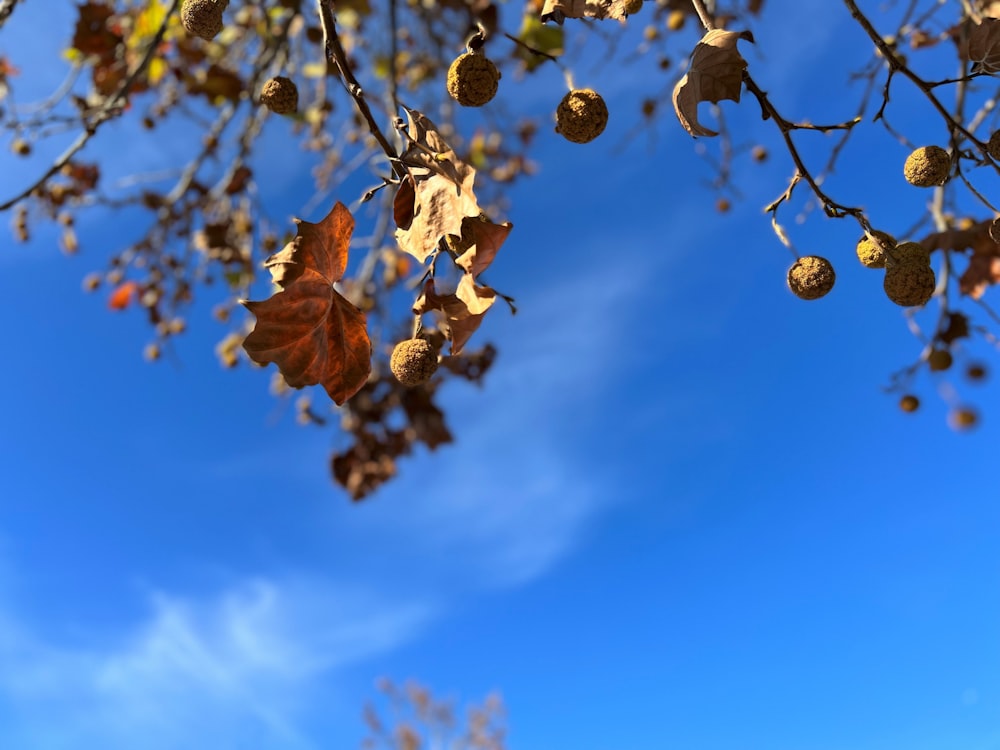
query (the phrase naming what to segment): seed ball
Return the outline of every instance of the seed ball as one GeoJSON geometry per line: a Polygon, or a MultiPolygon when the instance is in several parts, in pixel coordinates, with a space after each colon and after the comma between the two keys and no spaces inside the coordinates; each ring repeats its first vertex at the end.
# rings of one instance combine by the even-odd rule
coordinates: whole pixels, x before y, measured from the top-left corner
{"type": "Polygon", "coordinates": [[[211,40],[223,29],[223,12],[228,5],[229,0],[184,0],[181,10],[181,21],[186,31],[190,34],[206,40],[211,40]]]}
{"type": "Polygon", "coordinates": [[[930,266],[930,252],[919,243],[913,242],[904,242],[898,244],[889,254],[889,264],[896,264],[912,262],[930,266]]]}
{"type": "Polygon", "coordinates": [[[953,358],[950,352],[946,349],[934,349],[928,356],[927,362],[930,370],[936,372],[944,371],[950,368],[953,362],[953,358]]]}
{"type": "Polygon", "coordinates": [[[858,242],[856,248],[857,255],[861,263],[868,268],[885,268],[885,247],[892,251],[896,246],[896,240],[890,233],[874,230],[873,234],[876,239],[874,240],[866,234],[858,242]]]}
{"type": "Polygon", "coordinates": [[[936,279],[933,269],[928,265],[912,261],[887,265],[884,280],[884,290],[889,299],[898,305],[907,307],[924,305],[932,297],[936,284],[936,279]]]}
{"type": "Polygon", "coordinates": [[[260,101],[274,113],[283,115],[294,113],[298,107],[298,92],[296,84],[290,78],[278,76],[269,80],[263,85],[260,96],[260,101]]]}
{"type": "Polygon", "coordinates": [[[629,16],[637,14],[643,8],[643,0],[625,0],[623,8],[625,14],[629,16]]]}
{"type": "Polygon", "coordinates": [[[558,106],[556,113],[556,132],[560,133],[568,140],[575,143],[588,143],[600,135],[607,125],[609,113],[603,98],[592,89],[575,89],[566,94],[558,106]]]}
{"type": "Polygon", "coordinates": [[[952,159],[946,150],[937,146],[928,146],[916,149],[908,156],[904,165],[904,175],[907,182],[918,187],[932,187],[942,184],[948,176],[952,159]]]}
{"type": "Polygon", "coordinates": [[[493,99],[498,89],[498,84],[501,74],[493,62],[481,54],[465,53],[453,61],[447,73],[447,89],[450,96],[463,106],[470,107],[478,107],[484,105],[493,99]]]}
{"type": "Polygon", "coordinates": [[[908,394],[901,397],[899,404],[899,408],[906,413],[914,413],[919,407],[919,400],[915,395],[908,394]]]}
{"type": "Polygon", "coordinates": [[[1000,161],[1000,131],[992,133],[987,144],[987,153],[994,159],[1000,161]]]}
{"type": "Polygon", "coordinates": [[[787,283],[794,295],[804,300],[813,300],[825,296],[834,286],[836,276],[832,265],[827,259],[817,256],[806,256],[796,261],[789,270],[787,276],[787,283]]]}
{"type": "Polygon", "coordinates": [[[949,425],[956,431],[963,431],[968,430],[974,427],[978,424],[979,418],[977,412],[973,409],[969,407],[959,407],[951,410],[948,416],[949,425]]]}
{"type": "Polygon", "coordinates": [[[393,374],[402,385],[409,387],[416,386],[427,382],[437,369],[438,365],[437,353],[432,345],[424,339],[410,339],[398,343],[393,350],[390,361],[390,368],[393,374]]]}
{"type": "Polygon", "coordinates": [[[977,382],[985,379],[987,375],[987,370],[984,364],[974,363],[968,366],[966,372],[966,377],[971,381],[977,382]]]}

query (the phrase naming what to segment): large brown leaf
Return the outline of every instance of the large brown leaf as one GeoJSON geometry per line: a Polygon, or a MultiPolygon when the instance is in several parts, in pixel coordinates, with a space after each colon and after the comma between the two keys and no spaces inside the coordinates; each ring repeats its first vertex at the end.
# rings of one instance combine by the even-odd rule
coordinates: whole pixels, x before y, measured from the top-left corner
{"type": "Polygon", "coordinates": [[[993,74],[1000,71],[1000,20],[993,18],[984,18],[981,23],[973,26],[969,33],[968,42],[968,57],[972,64],[972,72],[993,74]]]}
{"type": "Polygon", "coordinates": [[[705,101],[716,103],[724,99],[739,102],[742,89],[742,77],[747,64],[737,49],[738,39],[744,39],[753,42],[753,38],[749,31],[738,32],[717,29],[707,32],[695,48],[688,71],[675,87],[673,93],[673,102],[677,116],[682,126],[693,136],[715,136],[719,134],[698,122],[698,105],[705,101]]]}
{"type": "Polygon", "coordinates": [[[251,359],[261,365],[274,362],[289,385],[297,388],[321,383],[336,404],[342,404],[365,384],[371,370],[371,346],[363,313],[334,289],[334,283],[341,279],[346,268],[349,242],[355,222],[347,208],[339,202],[318,225],[299,220],[297,237],[282,250],[264,261],[276,283],[284,288],[265,301],[242,303],[258,318],[255,326],[242,345],[251,359]]]}
{"type": "Polygon", "coordinates": [[[628,17],[625,9],[628,4],[628,0],[545,0],[540,17],[543,22],[552,20],[561,25],[565,18],[590,18],[599,19],[610,18],[623,21],[628,17]]]}
{"type": "Polygon", "coordinates": [[[408,125],[407,132],[412,142],[399,158],[409,168],[411,179],[405,180],[396,196],[394,211],[398,227],[395,234],[400,248],[422,262],[435,251],[440,240],[447,235],[461,235],[463,218],[479,216],[480,210],[473,189],[476,171],[460,159],[439,133],[435,125],[423,113],[407,109],[408,125]]]}

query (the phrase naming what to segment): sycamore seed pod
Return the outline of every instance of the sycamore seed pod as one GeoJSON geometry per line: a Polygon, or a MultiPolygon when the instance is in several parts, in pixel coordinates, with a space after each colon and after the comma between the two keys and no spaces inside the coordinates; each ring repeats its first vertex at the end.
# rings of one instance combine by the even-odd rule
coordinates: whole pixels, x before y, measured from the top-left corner
{"type": "Polygon", "coordinates": [[[561,134],[568,140],[575,143],[587,143],[598,137],[604,130],[608,121],[609,113],[603,98],[592,89],[575,89],[566,94],[558,106],[556,113],[557,126],[555,131],[561,134]]]}
{"type": "Polygon", "coordinates": [[[478,53],[465,53],[453,61],[447,73],[447,89],[450,96],[463,106],[470,107],[478,107],[484,105],[493,99],[498,89],[498,83],[501,75],[495,64],[483,55],[478,53]]]}
{"type": "Polygon", "coordinates": [[[290,78],[278,76],[269,80],[263,85],[260,96],[260,101],[272,111],[277,114],[292,114],[298,109],[298,90],[296,85],[290,78]]]}
{"type": "Polygon", "coordinates": [[[918,187],[931,187],[941,185],[947,179],[951,164],[951,157],[945,149],[937,146],[928,146],[915,149],[908,157],[904,165],[904,178],[911,184],[918,187]]]}
{"type": "Polygon", "coordinates": [[[428,381],[437,369],[438,365],[437,353],[432,345],[424,339],[410,339],[398,343],[393,350],[390,361],[390,369],[399,382],[404,386],[411,387],[419,385],[428,381]]]}
{"type": "Polygon", "coordinates": [[[887,264],[884,281],[884,290],[889,299],[898,305],[907,307],[924,305],[932,297],[936,284],[936,279],[933,269],[927,264],[917,261],[887,264]]]}
{"type": "Polygon", "coordinates": [[[861,263],[868,268],[884,268],[886,261],[886,249],[891,250],[896,247],[896,240],[890,233],[874,230],[872,233],[876,239],[873,239],[866,234],[857,242],[856,253],[861,263]]]}
{"type": "Polygon", "coordinates": [[[211,40],[223,29],[223,13],[230,0],[184,0],[181,10],[181,21],[186,31],[190,34],[206,40],[211,40]]]}
{"type": "Polygon", "coordinates": [[[836,276],[832,265],[827,259],[817,256],[806,256],[796,261],[789,270],[787,276],[787,284],[794,295],[804,300],[813,300],[823,297],[833,288],[836,276]]]}

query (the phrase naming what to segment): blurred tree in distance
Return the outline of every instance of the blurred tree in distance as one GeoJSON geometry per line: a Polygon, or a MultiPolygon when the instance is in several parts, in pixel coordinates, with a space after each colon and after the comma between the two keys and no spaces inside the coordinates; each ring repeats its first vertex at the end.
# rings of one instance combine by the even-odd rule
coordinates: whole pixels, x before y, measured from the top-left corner
{"type": "MultiPolygon", "coordinates": [[[[786,183],[759,187],[773,234],[793,254],[786,285],[799,298],[816,301],[835,291],[838,266],[861,262],[905,316],[920,345],[916,359],[893,375],[889,388],[905,412],[920,408],[913,380],[924,371],[942,380],[953,429],[973,428],[980,417],[957,394],[956,381],[976,385],[987,377],[987,365],[968,354],[973,339],[995,346],[999,317],[985,298],[1000,278],[1000,213],[991,201],[1000,173],[1000,115],[995,111],[1000,55],[1000,3],[987,0],[839,3],[859,32],[850,42],[871,51],[863,67],[843,71],[856,85],[837,107],[845,116],[831,123],[793,120],[744,54],[767,21],[763,0],[87,0],[74,5],[74,24],[65,30],[64,81],[37,101],[21,101],[35,72],[0,51],[0,116],[6,157],[27,161],[36,175],[21,186],[3,180],[0,211],[9,212],[14,239],[26,241],[40,222],[58,223],[63,251],[74,254],[89,241],[76,235],[76,217],[85,210],[113,210],[146,228],[82,281],[87,291],[105,290],[111,310],[141,309],[153,329],[145,356],[152,361],[188,326],[187,312],[196,298],[212,299],[216,318],[231,328],[216,348],[222,365],[275,363],[272,390],[278,396],[319,384],[334,403],[303,394],[296,401],[299,421],[341,430],[350,442],[330,458],[333,478],[357,501],[397,474],[397,461],[420,443],[432,449],[453,440],[436,395],[448,378],[481,382],[498,351],[474,336],[485,315],[495,307],[515,309],[516,289],[496,290],[485,281],[488,269],[514,229],[518,209],[504,199],[509,185],[533,173],[532,148],[539,128],[551,127],[581,150],[601,135],[610,117],[633,117],[638,128],[681,128],[695,138],[715,179],[710,202],[723,215],[742,194],[731,177],[736,161],[761,162],[786,154],[791,173],[786,183]],[[825,186],[848,145],[875,134],[890,135],[911,153],[896,174],[909,183],[920,214],[906,227],[895,217],[875,216],[825,186]],[[257,155],[269,127],[282,118],[311,160],[314,192],[307,206],[325,208],[325,218],[288,227],[270,215],[268,186],[257,181],[257,155]],[[136,122],[154,144],[161,131],[193,133],[183,165],[111,176],[86,148],[118,119],[136,122]],[[600,48],[613,57],[623,39],[630,46],[621,70],[651,71],[650,90],[636,113],[610,112],[601,94],[575,78],[574,65],[600,48]],[[783,218],[793,211],[797,222],[819,212],[856,225],[858,242],[832,258],[799,253],[783,218]],[[543,122],[518,109],[517,88],[538,71],[554,68],[565,85],[552,93],[552,120],[543,122]],[[907,117],[895,119],[892,96],[905,87],[934,114],[911,138],[907,117]],[[772,125],[772,141],[746,144],[733,137],[732,118],[762,118],[772,125]],[[253,282],[270,277],[275,291],[268,299],[247,302],[253,282]],[[825,160],[807,159],[803,142],[824,135],[825,160]]],[[[17,33],[19,0],[0,0],[0,35],[17,33]]]]}

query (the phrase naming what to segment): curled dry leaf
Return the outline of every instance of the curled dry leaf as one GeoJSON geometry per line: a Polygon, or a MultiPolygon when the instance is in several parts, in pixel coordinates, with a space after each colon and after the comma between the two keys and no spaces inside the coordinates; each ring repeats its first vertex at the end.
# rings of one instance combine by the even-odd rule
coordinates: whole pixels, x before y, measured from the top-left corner
{"type": "Polygon", "coordinates": [[[472,276],[477,276],[485,270],[492,262],[497,252],[509,234],[512,228],[512,223],[496,224],[483,216],[477,217],[467,217],[462,221],[461,247],[465,248],[456,260],[457,264],[472,276]]]}
{"type": "Polygon", "coordinates": [[[443,314],[450,332],[452,356],[459,354],[473,333],[478,329],[486,312],[496,299],[496,292],[488,287],[476,285],[471,274],[465,274],[454,294],[439,295],[436,291],[433,277],[427,280],[420,296],[414,304],[413,311],[416,315],[436,310],[443,314]]]}
{"type": "Polygon", "coordinates": [[[551,20],[561,25],[565,18],[593,18],[599,20],[607,18],[623,21],[628,17],[625,9],[628,4],[627,0],[545,0],[540,17],[543,22],[551,20]]]}
{"type": "Polygon", "coordinates": [[[1000,71],[1000,20],[993,18],[985,18],[978,24],[971,27],[968,39],[968,58],[972,64],[971,72],[992,74],[1000,71]]]}
{"type": "Polygon", "coordinates": [[[243,347],[252,360],[262,365],[274,362],[289,385],[297,388],[321,383],[336,404],[342,404],[365,384],[371,370],[371,346],[363,313],[334,289],[334,283],[341,279],[346,269],[349,242],[355,222],[347,208],[339,202],[318,225],[299,220],[296,239],[265,261],[275,283],[283,289],[264,301],[242,303],[258,318],[255,327],[243,342],[243,347]]]}
{"type": "Polygon", "coordinates": [[[461,235],[463,218],[479,216],[480,210],[473,189],[476,171],[460,159],[439,133],[435,125],[423,114],[414,110],[407,110],[410,145],[400,156],[400,161],[408,167],[411,176],[400,184],[394,203],[394,214],[398,228],[395,234],[399,247],[422,263],[434,252],[440,240],[447,235],[461,235]]]}
{"type": "Polygon", "coordinates": [[[745,39],[753,43],[752,34],[748,31],[738,32],[715,29],[707,33],[696,46],[691,58],[689,70],[677,84],[673,92],[673,104],[680,123],[692,136],[715,136],[719,134],[698,122],[698,105],[705,101],[716,103],[724,99],[739,102],[742,88],[742,77],[747,64],[737,49],[738,39],[745,39]]]}

